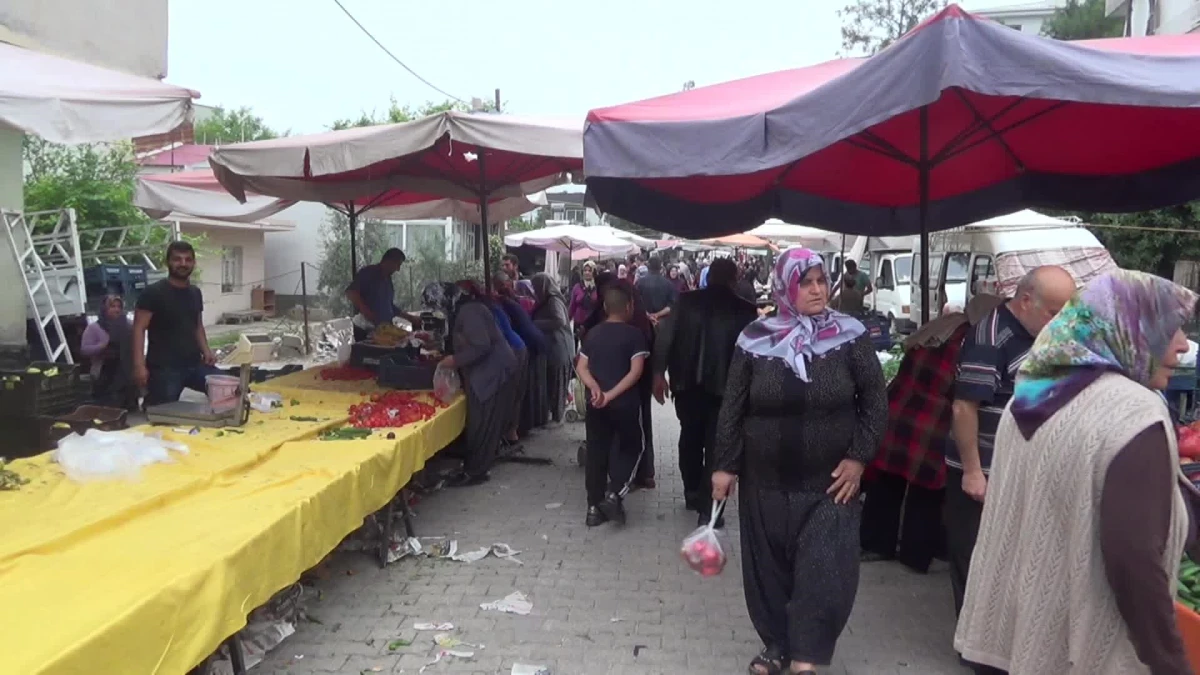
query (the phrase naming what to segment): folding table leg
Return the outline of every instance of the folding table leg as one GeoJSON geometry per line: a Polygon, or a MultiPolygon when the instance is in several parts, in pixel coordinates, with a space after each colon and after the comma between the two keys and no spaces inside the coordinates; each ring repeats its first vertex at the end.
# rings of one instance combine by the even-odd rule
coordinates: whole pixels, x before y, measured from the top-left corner
{"type": "Polygon", "coordinates": [[[405,488],[400,491],[399,496],[401,501],[402,515],[407,537],[411,538],[416,536],[413,521],[413,514],[409,505],[409,491],[405,488]]]}
{"type": "Polygon", "coordinates": [[[380,542],[378,550],[378,561],[381,568],[386,567],[390,548],[391,538],[391,525],[394,515],[395,499],[391,499],[384,508],[382,514],[377,520],[380,532],[380,542]]]}
{"type": "Polygon", "coordinates": [[[241,641],[238,638],[236,633],[225,640],[228,646],[234,675],[246,675],[247,669],[245,663],[245,657],[241,641]]]}

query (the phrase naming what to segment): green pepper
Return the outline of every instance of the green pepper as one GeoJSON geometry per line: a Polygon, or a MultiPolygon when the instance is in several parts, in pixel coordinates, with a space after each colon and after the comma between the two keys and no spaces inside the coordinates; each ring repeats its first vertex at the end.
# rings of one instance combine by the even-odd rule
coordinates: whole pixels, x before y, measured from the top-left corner
{"type": "Polygon", "coordinates": [[[292,416],[289,418],[291,421],[302,422],[315,422],[319,421],[317,417],[311,416],[292,416]]]}

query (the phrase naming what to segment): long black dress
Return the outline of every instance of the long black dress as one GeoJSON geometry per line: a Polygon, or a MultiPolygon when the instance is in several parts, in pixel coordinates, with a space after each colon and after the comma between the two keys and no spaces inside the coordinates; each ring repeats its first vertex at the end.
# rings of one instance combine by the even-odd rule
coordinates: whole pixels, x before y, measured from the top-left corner
{"type": "Polygon", "coordinates": [[[809,383],[799,380],[782,359],[758,358],[738,348],[732,360],[717,428],[715,469],[739,475],[739,511],[745,599],[752,622],[765,645],[779,649],[792,660],[822,665],[831,663],[836,643],[851,613],[858,585],[861,505],[857,499],[840,506],[825,492],[832,483],[831,473],[844,458],[869,463],[884,433],[888,411],[883,373],[868,336],[863,336],[808,363],[809,383]]]}

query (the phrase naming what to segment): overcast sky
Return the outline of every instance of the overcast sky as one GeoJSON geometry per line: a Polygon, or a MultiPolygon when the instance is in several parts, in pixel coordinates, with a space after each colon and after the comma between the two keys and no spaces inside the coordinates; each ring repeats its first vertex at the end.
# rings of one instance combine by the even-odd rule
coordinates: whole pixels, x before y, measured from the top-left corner
{"type": "MultiPolygon", "coordinates": [[[[515,113],[583,116],[591,108],[631,101],[679,90],[688,79],[700,86],[765,72],[813,64],[836,57],[840,44],[838,9],[843,0],[603,0],[459,0],[450,4],[419,0],[342,0],[343,4],[394,54],[438,87],[461,99],[490,98],[498,87],[507,110],[515,113]]],[[[447,98],[407,73],[364,35],[331,0],[174,0],[170,2],[169,81],[201,91],[201,104],[251,108],[277,130],[304,134],[324,130],[333,120],[387,107],[390,97],[414,105],[447,98]]],[[[963,2],[967,8],[1005,4],[1003,0],[963,2]]]]}

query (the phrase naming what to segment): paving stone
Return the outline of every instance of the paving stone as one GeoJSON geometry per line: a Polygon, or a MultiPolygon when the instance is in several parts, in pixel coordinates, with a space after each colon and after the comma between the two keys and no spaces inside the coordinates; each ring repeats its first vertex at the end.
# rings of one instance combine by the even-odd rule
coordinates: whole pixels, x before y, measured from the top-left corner
{"type": "MultiPolygon", "coordinates": [[[[455,537],[464,551],[502,541],[521,551],[522,565],[490,557],[473,564],[431,560],[403,560],[381,571],[366,553],[338,553],[331,559],[329,576],[316,584],[322,595],[307,608],[321,623],[304,623],[253,672],[303,675],[370,672],[415,673],[434,655],[433,633],[414,631],[415,621],[451,621],[460,639],[485,646],[473,660],[449,659],[426,673],[508,673],[513,663],[545,664],[557,675],[658,675],[675,672],[718,675],[741,673],[761,646],[746,614],[741,584],[736,507],[730,510],[724,543],[731,559],[723,575],[703,579],[687,569],[678,556],[678,543],[697,526],[695,515],[683,510],[682,488],[675,463],[678,423],[670,407],[655,408],[658,489],[633,493],[627,500],[629,523],[624,529],[584,527],[583,469],[575,465],[575,448],[584,435],[582,423],[540,431],[525,443],[527,455],[553,458],[553,466],[500,464],[487,485],[459,490],[445,490],[426,497],[416,508],[419,535],[455,537]],[[519,589],[535,603],[529,617],[480,610],[479,603],[497,600],[519,589]],[[389,654],[386,644],[399,637],[414,643],[389,654]]],[[[949,583],[944,567],[920,576],[888,562],[863,565],[856,606],[833,663],[821,675],[959,675],[963,672],[951,647],[954,623],[949,583]]]]}

